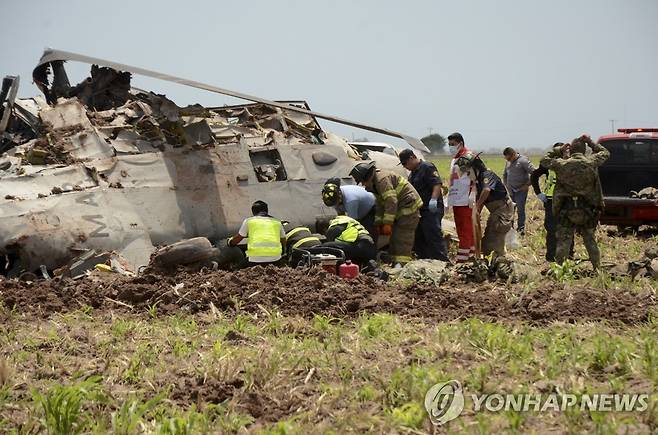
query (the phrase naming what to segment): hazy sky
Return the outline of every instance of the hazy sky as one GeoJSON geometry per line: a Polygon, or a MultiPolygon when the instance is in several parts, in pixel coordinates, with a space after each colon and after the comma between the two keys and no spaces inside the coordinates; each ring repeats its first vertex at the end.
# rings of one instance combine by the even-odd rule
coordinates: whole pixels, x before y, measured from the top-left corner
{"type": "MultiPolygon", "coordinates": [[[[431,131],[447,134],[460,130],[472,148],[545,146],[586,132],[596,136],[610,132],[612,118],[618,126],[658,126],[658,0],[442,1],[210,1],[56,1],[0,0],[0,74],[21,74],[21,97],[39,93],[31,83],[31,72],[44,47],[52,47],[152,69],[271,99],[306,99],[313,109],[421,137],[431,131]]],[[[179,104],[196,103],[215,105],[236,102],[224,97],[168,83],[138,78],[134,85],[167,94],[179,104]]],[[[324,127],[347,137],[364,136],[374,140],[382,137],[326,122],[324,127]]],[[[76,83],[89,69],[85,65],[71,80],[76,83]]]]}

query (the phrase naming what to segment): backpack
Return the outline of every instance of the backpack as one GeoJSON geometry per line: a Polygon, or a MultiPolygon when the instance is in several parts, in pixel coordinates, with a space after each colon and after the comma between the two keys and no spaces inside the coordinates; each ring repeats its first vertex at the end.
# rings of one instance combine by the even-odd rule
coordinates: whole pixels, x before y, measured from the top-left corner
{"type": "Polygon", "coordinates": [[[558,181],[562,193],[574,197],[590,197],[593,190],[596,189],[598,172],[589,162],[578,159],[569,159],[563,166],[561,171],[559,172],[558,181]]]}

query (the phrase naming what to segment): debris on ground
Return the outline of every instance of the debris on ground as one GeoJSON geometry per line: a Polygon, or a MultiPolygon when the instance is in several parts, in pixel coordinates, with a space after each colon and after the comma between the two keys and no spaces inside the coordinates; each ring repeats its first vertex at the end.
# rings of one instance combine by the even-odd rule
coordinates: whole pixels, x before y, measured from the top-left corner
{"type": "MultiPolygon", "coordinates": [[[[126,260],[114,252],[101,252],[99,253],[92,249],[85,252],[74,258],[66,265],[54,271],[54,275],[63,278],[79,279],[88,275],[93,269],[119,273],[123,275],[134,276],[134,272],[130,268],[126,260]]],[[[42,273],[46,268],[42,265],[41,269],[42,273]]]]}
{"type": "Polygon", "coordinates": [[[450,276],[450,271],[447,269],[448,263],[438,260],[423,259],[409,262],[402,268],[397,270],[393,269],[389,271],[392,281],[398,283],[407,285],[413,283],[417,283],[421,285],[433,285],[438,286],[446,282],[450,276]]]}
{"type": "Polygon", "coordinates": [[[658,199],[658,189],[654,187],[647,187],[638,191],[631,191],[630,193],[630,197],[632,198],[645,199],[658,199]]]}
{"type": "Polygon", "coordinates": [[[151,259],[150,265],[160,268],[170,268],[182,265],[205,262],[218,254],[218,250],[214,248],[208,239],[204,237],[196,237],[171,244],[157,250],[153,255],[151,259]]]}
{"type": "Polygon", "coordinates": [[[510,258],[506,256],[494,256],[490,258],[480,259],[472,259],[470,262],[459,264],[455,267],[456,272],[464,281],[478,283],[482,283],[486,281],[491,281],[500,280],[508,282],[515,283],[521,280],[523,276],[516,268],[514,261],[510,258]]]}
{"type": "Polygon", "coordinates": [[[649,246],[645,248],[644,256],[637,260],[631,261],[626,264],[614,265],[610,270],[611,275],[616,276],[630,276],[631,279],[646,277],[656,279],[658,279],[658,246],[649,246]]]}

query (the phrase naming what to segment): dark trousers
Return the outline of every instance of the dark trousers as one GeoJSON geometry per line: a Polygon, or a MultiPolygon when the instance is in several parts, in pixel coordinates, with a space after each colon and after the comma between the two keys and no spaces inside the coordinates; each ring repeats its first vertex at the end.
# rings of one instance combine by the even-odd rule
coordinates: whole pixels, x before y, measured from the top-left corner
{"type": "Polygon", "coordinates": [[[526,204],[527,200],[528,192],[527,190],[523,190],[519,191],[513,192],[512,191],[511,196],[512,201],[516,204],[517,216],[517,230],[522,233],[525,232],[526,214],[526,204]]]}
{"type": "Polygon", "coordinates": [[[546,231],[546,260],[551,262],[555,261],[556,246],[557,246],[555,230],[556,228],[556,224],[555,219],[553,213],[553,206],[552,199],[548,199],[544,204],[545,215],[544,216],[544,227],[546,231]]]}
{"type": "MultiPolygon", "coordinates": [[[[549,198],[544,205],[545,214],[544,217],[544,227],[546,231],[546,260],[553,263],[555,260],[557,245],[556,229],[557,221],[553,213],[553,206],[552,199],[549,198]]],[[[573,259],[575,246],[572,240],[568,258],[573,259]]]]}
{"type": "Polygon", "coordinates": [[[421,259],[436,259],[449,262],[446,242],[442,232],[441,221],[444,214],[444,210],[441,206],[436,213],[426,210],[421,211],[421,215],[420,220],[415,232],[414,249],[417,257],[421,259]]]}
{"type": "Polygon", "coordinates": [[[360,239],[353,243],[349,243],[337,240],[330,242],[326,242],[321,245],[324,247],[328,247],[341,249],[345,253],[346,259],[350,260],[354,263],[361,265],[366,265],[370,260],[374,260],[376,257],[376,247],[371,241],[364,239],[360,239]]]}
{"type": "Polygon", "coordinates": [[[376,240],[375,238],[377,234],[375,230],[375,207],[372,207],[369,213],[362,218],[358,220],[361,224],[370,234],[373,239],[376,240]]]}

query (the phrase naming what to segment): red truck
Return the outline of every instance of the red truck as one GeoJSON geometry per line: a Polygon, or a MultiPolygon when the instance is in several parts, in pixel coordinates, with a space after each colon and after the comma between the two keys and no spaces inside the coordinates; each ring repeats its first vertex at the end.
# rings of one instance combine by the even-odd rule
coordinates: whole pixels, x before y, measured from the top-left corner
{"type": "Polygon", "coordinates": [[[601,224],[616,225],[621,229],[630,227],[636,229],[641,225],[658,225],[658,198],[636,198],[631,196],[631,192],[638,192],[649,187],[658,188],[658,128],[618,128],[618,133],[600,137],[598,142],[610,151],[611,155],[607,162],[599,168],[599,173],[604,197],[605,207],[600,220],[601,224]]]}

